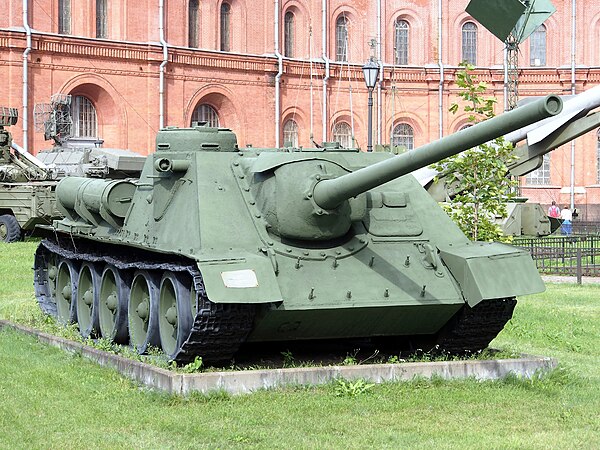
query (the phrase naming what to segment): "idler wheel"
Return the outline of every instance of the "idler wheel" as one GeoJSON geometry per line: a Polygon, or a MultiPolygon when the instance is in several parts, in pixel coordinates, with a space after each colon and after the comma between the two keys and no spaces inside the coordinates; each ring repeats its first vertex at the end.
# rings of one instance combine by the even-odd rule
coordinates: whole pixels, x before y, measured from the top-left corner
{"type": "Polygon", "coordinates": [[[135,273],[131,287],[129,298],[128,311],[129,335],[131,345],[141,354],[146,352],[149,346],[160,346],[160,340],[158,330],[158,314],[159,292],[158,286],[153,275],[149,272],[145,270],[140,270],[135,273]]]}
{"type": "Polygon", "coordinates": [[[192,300],[192,290],[190,287],[190,277],[182,274],[178,274],[171,272],[165,272],[160,283],[159,306],[159,329],[161,346],[166,355],[171,359],[174,358],[190,333],[193,321],[192,306],[196,304],[195,289],[193,292],[194,295],[192,300]]]}
{"type": "Polygon", "coordinates": [[[79,274],[77,296],[77,319],[81,335],[85,338],[90,337],[95,337],[99,328],[99,316],[98,312],[101,275],[93,264],[89,263],[82,264],[79,274]]]}
{"type": "Polygon", "coordinates": [[[56,294],[57,316],[60,323],[65,324],[70,324],[76,322],[77,288],[78,271],[73,262],[67,259],[63,259],[59,262],[56,283],[56,294]]]}
{"type": "Polygon", "coordinates": [[[98,304],[98,313],[100,333],[102,337],[121,344],[125,344],[128,340],[127,313],[127,309],[129,293],[129,278],[126,272],[123,272],[113,266],[107,266],[102,273],[98,304]]]}
{"type": "Polygon", "coordinates": [[[34,288],[36,297],[39,305],[43,312],[53,317],[57,317],[56,300],[56,284],[58,272],[57,259],[56,255],[48,250],[40,243],[36,251],[34,262],[34,288]]]}

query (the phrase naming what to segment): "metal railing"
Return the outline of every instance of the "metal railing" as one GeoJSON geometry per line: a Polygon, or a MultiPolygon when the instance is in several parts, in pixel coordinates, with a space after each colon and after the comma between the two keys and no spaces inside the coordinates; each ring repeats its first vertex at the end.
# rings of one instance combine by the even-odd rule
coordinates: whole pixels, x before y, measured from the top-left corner
{"type": "Polygon", "coordinates": [[[600,276],[600,236],[586,235],[572,235],[570,236],[552,236],[541,238],[529,238],[519,237],[514,239],[513,245],[523,249],[529,251],[540,273],[572,276],[576,276],[580,282],[582,276],[600,276]]]}

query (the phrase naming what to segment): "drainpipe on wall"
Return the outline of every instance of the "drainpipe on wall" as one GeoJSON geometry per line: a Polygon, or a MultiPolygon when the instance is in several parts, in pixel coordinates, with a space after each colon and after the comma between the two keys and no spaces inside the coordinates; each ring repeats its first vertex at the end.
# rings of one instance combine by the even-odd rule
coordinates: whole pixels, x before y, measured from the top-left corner
{"type": "Polygon", "coordinates": [[[22,95],[23,111],[22,116],[23,138],[22,146],[25,151],[28,151],[28,120],[29,116],[28,107],[28,56],[32,49],[31,30],[28,23],[28,0],[23,0],[23,24],[26,34],[26,48],[22,56],[23,58],[23,78],[22,85],[23,91],[22,95]]]}
{"type": "Polygon", "coordinates": [[[381,52],[382,19],[381,4],[381,0],[377,0],[377,56],[379,68],[379,82],[377,86],[378,111],[377,134],[377,144],[381,145],[382,129],[382,85],[384,78],[384,71],[381,52]]]}
{"type": "Polygon", "coordinates": [[[443,15],[442,8],[442,0],[438,0],[438,62],[440,73],[440,77],[438,93],[439,123],[439,138],[441,139],[444,134],[443,130],[444,118],[443,97],[445,76],[444,70],[443,57],[443,43],[442,26],[443,22],[442,19],[443,15]]]}
{"type": "Polygon", "coordinates": [[[323,79],[323,107],[322,130],[323,142],[328,141],[327,125],[328,121],[327,114],[327,91],[328,81],[330,77],[330,61],[327,55],[327,38],[328,34],[327,29],[327,0],[322,0],[322,53],[325,64],[325,75],[323,79]]]}
{"type": "Polygon", "coordinates": [[[159,125],[160,129],[164,128],[164,98],[165,88],[164,90],[165,82],[165,69],[168,62],[168,45],[164,38],[164,0],[159,0],[159,39],[162,47],[163,57],[161,65],[160,63],[159,88],[159,125]]]}
{"type": "Polygon", "coordinates": [[[279,0],[275,0],[274,13],[274,51],[278,61],[278,72],[275,78],[275,147],[279,149],[280,145],[280,82],[283,71],[283,61],[282,56],[279,50],[280,45],[279,40],[280,33],[279,28],[279,16],[280,18],[279,9],[279,0]]]}
{"type": "MultiPolygon", "coordinates": [[[[572,95],[576,95],[576,78],[575,74],[576,62],[576,0],[572,0],[572,19],[571,54],[571,91],[572,95]]],[[[575,140],[571,140],[571,145],[570,190],[570,208],[572,212],[574,209],[574,197],[575,175],[575,140]]]]}

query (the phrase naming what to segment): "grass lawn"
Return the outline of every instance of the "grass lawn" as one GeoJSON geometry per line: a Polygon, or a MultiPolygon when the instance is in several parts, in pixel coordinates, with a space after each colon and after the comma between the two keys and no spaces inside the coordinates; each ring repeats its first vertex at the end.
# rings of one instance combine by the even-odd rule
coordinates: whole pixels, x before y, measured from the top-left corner
{"type": "MultiPolygon", "coordinates": [[[[184,398],[149,391],[123,378],[114,371],[102,368],[84,359],[41,344],[34,339],[9,330],[0,333],[0,448],[236,448],[466,448],[517,448],[521,449],[574,448],[600,448],[600,286],[549,285],[546,293],[520,299],[513,319],[492,345],[498,348],[557,357],[561,366],[549,375],[532,380],[508,379],[497,382],[423,380],[377,385],[358,396],[336,395],[336,383],[320,387],[281,389],[234,397],[222,394],[184,398]]],[[[35,242],[0,244],[0,318],[21,321],[29,315],[38,320],[33,292],[31,267],[35,242]]]]}

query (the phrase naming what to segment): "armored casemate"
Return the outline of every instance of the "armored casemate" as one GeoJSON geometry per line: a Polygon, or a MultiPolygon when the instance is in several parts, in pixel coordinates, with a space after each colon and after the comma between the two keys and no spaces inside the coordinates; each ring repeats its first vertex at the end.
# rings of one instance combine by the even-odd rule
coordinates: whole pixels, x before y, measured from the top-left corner
{"type": "Polygon", "coordinates": [[[83,336],[97,335],[122,343],[129,342],[141,353],[151,346],[161,346],[169,357],[181,364],[199,356],[212,363],[229,360],[243,342],[254,342],[363,337],[410,337],[449,352],[474,352],[485,348],[511,317],[518,296],[538,292],[545,288],[528,253],[503,244],[470,242],[410,173],[414,170],[560,112],[561,98],[550,96],[404,154],[365,153],[332,145],[309,149],[240,149],[231,130],[202,126],[186,129],[167,128],[158,133],[155,153],[147,158],[140,179],[106,180],[72,177],[62,180],[57,189],[58,204],[65,218],[54,223],[35,254],[35,292],[41,308],[64,323],[77,321],[83,336]]]}

